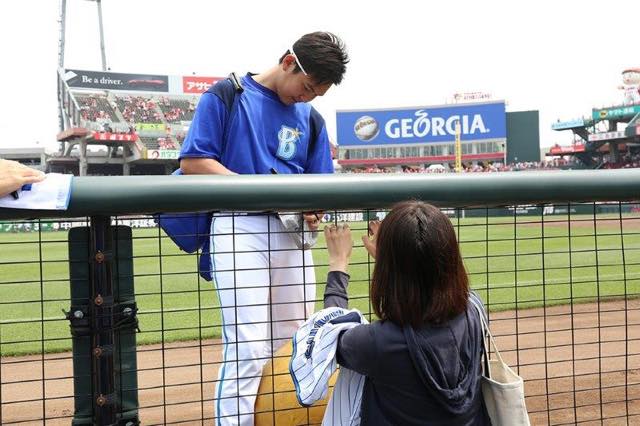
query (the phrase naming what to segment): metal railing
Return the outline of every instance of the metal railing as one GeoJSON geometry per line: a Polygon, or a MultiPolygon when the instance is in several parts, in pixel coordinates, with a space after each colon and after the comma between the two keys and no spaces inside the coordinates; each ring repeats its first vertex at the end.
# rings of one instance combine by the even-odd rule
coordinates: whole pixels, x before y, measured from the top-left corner
{"type": "MultiPolygon", "coordinates": [[[[454,223],[472,285],[490,309],[491,327],[508,362],[524,377],[532,424],[570,424],[581,423],[632,424],[640,419],[640,203],[640,171],[632,170],[459,175],[239,176],[233,177],[187,176],[86,177],[73,179],[70,207],[65,211],[0,210],[0,423],[7,424],[29,422],[47,424],[130,424],[213,423],[217,372],[222,361],[222,321],[215,286],[198,277],[198,255],[180,252],[148,215],[160,212],[218,211],[325,211],[325,221],[349,221],[356,235],[366,230],[366,219],[383,216],[393,202],[418,198],[441,207],[454,223]]],[[[373,265],[361,246],[355,245],[349,303],[371,317],[367,285],[373,265]]],[[[260,414],[260,424],[267,424],[296,409],[281,402],[289,397],[271,379],[272,411],[260,414]]],[[[322,238],[313,251],[319,297],[328,265],[322,238]]]]}

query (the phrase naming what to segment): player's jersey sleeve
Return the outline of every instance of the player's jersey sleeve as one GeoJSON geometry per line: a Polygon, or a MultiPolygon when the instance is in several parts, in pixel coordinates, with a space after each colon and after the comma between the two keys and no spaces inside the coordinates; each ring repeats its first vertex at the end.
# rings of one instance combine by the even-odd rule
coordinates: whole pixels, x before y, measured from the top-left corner
{"type": "Polygon", "coordinates": [[[183,143],[180,154],[180,159],[187,158],[209,158],[220,161],[222,151],[225,123],[227,119],[227,113],[226,108],[221,99],[213,93],[204,93],[201,97],[198,104],[186,138],[183,143]]]}
{"type": "Polygon", "coordinates": [[[325,122],[321,115],[312,107],[310,113],[310,117],[311,141],[309,147],[309,151],[307,155],[307,163],[305,169],[305,173],[310,174],[334,173],[333,163],[330,150],[330,144],[326,128],[325,122]]]}

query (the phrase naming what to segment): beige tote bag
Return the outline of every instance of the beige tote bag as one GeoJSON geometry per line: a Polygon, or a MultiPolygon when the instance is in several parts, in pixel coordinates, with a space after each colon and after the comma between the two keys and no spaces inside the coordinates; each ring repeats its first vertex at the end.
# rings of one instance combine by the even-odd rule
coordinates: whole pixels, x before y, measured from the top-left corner
{"type": "Polygon", "coordinates": [[[493,346],[496,358],[490,360],[488,356],[487,346],[483,341],[484,371],[481,383],[482,392],[487,411],[493,426],[530,426],[530,423],[525,402],[523,379],[518,375],[503,361],[492,335],[486,322],[483,310],[476,302],[472,300],[481,320],[483,335],[489,337],[489,344],[493,346]]]}

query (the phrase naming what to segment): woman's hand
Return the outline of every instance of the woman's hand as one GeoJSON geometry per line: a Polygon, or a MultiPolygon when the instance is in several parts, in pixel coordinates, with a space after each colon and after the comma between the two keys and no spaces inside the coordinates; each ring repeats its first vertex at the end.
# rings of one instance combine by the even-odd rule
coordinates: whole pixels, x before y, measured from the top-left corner
{"type": "Polygon", "coordinates": [[[339,271],[347,273],[350,257],[352,252],[353,244],[350,228],[347,224],[339,225],[334,224],[325,227],[324,231],[327,247],[329,254],[329,271],[339,271]]]}
{"type": "Polygon", "coordinates": [[[375,259],[376,255],[376,239],[380,224],[380,220],[370,221],[368,227],[368,233],[362,236],[362,240],[365,248],[371,257],[375,259]]]}

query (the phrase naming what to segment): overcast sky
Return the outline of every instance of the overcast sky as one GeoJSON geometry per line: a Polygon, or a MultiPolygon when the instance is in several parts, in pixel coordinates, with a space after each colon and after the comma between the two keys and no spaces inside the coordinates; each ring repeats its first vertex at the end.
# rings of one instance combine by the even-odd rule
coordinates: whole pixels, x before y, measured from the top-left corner
{"type": "MultiPolygon", "coordinates": [[[[555,2],[474,0],[420,1],[350,1],[346,0],[294,1],[241,1],[183,0],[174,2],[151,0],[102,0],[107,63],[113,72],[221,76],[233,71],[261,71],[275,64],[280,55],[302,34],[320,29],[335,32],[345,40],[351,59],[344,82],[313,103],[326,119],[330,137],[335,140],[335,110],[437,105],[445,103],[455,92],[472,91],[491,92],[496,99],[506,99],[508,111],[540,110],[541,145],[570,142],[569,134],[550,131],[550,123],[591,114],[591,107],[621,103],[621,73],[625,68],[640,67],[639,35],[640,1],[584,1],[564,0],[555,2]]],[[[58,60],[58,0],[4,1],[0,5],[0,37],[2,49],[0,119],[0,148],[40,146],[56,149],[57,126],[56,71],[58,60]]],[[[101,70],[96,3],[84,0],[67,0],[66,68],[101,70]]]]}

